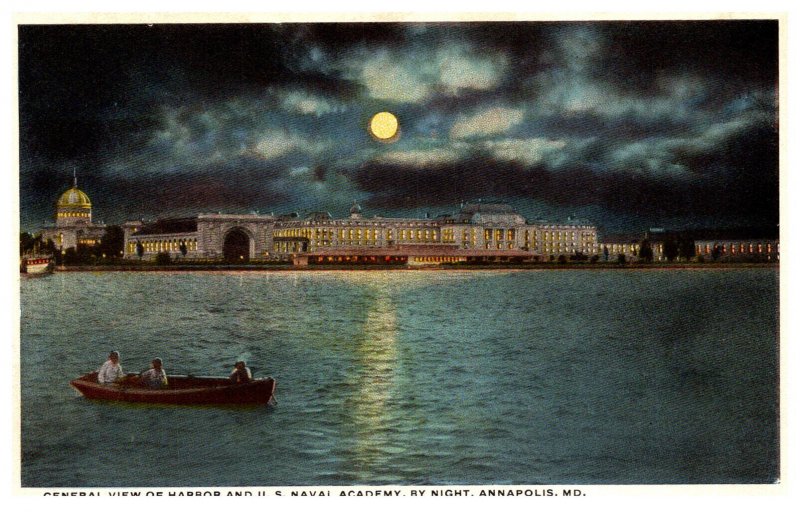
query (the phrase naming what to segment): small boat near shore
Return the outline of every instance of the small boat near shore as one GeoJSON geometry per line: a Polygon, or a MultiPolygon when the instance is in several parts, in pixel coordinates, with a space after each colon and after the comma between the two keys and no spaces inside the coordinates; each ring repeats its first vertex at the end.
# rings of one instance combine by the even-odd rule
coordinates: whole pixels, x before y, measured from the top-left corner
{"type": "Polygon", "coordinates": [[[29,276],[40,276],[52,274],[54,269],[54,261],[51,255],[41,255],[36,254],[23,256],[20,261],[20,273],[29,276]]]}
{"type": "Polygon", "coordinates": [[[97,380],[97,372],[91,372],[71,381],[70,385],[88,399],[126,402],[181,405],[225,405],[268,404],[274,401],[275,380],[271,377],[255,379],[248,383],[235,384],[225,377],[214,377],[174,375],[167,375],[169,385],[162,389],[151,389],[139,385],[135,374],[128,374],[120,383],[110,384],[100,384],[97,380]]]}

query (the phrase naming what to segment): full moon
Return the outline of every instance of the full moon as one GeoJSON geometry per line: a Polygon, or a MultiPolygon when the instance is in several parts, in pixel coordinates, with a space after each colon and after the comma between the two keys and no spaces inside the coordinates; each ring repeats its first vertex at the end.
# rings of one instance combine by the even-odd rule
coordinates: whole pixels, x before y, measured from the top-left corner
{"type": "Polygon", "coordinates": [[[394,142],[398,136],[399,128],[399,123],[397,117],[393,114],[389,112],[379,112],[370,119],[369,126],[369,133],[378,140],[384,142],[394,142]]]}

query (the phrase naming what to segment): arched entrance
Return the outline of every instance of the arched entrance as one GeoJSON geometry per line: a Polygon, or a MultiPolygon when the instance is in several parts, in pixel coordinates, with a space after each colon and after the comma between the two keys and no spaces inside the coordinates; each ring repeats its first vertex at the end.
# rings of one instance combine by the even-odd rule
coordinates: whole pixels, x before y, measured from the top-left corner
{"type": "Polygon", "coordinates": [[[250,253],[250,238],[244,230],[236,228],[228,233],[225,237],[223,248],[224,257],[226,262],[233,263],[243,263],[249,261],[250,253]]]}

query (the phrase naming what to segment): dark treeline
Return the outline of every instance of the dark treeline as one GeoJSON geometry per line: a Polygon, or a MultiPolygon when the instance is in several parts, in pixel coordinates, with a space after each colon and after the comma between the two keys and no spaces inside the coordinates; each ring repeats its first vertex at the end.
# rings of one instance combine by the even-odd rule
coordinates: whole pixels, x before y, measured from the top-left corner
{"type": "Polygon", "coordinates": [[[73,247],[62,250],[58,248],[52,240],[42,240],[41,235],[35,235],[25,232],[20,234],[20,255],[36,253],[41,254],[49,254],[53,256],[57,265],[94,265],[106,263],[113,263],[123,258],[124,233],[120,226],[113,225],[107,227],[106,231],[98,244],[93,245],[79,244],[77,248],[73,247]]]}

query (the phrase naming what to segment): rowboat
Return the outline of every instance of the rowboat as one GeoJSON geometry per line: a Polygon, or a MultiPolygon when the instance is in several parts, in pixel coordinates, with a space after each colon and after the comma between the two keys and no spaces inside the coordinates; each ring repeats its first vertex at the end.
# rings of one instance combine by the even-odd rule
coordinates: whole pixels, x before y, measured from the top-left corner
{"type": "Polygon", "coordinates": [[[112,384],[100,384],[97,380],[97,371],[84,375],[70,382],[70,385],[88,399],[129,402],[179,405],[226,405],[267,404],[274,400],[275,380],[271,377],[255,379],[248,383],[234,384],[226,377],[213,377],[174,375],[168,375],[168,387],[161,389],[152,389],[139,385],[135,374],[128,374],[121,382],[112,384]]]}

